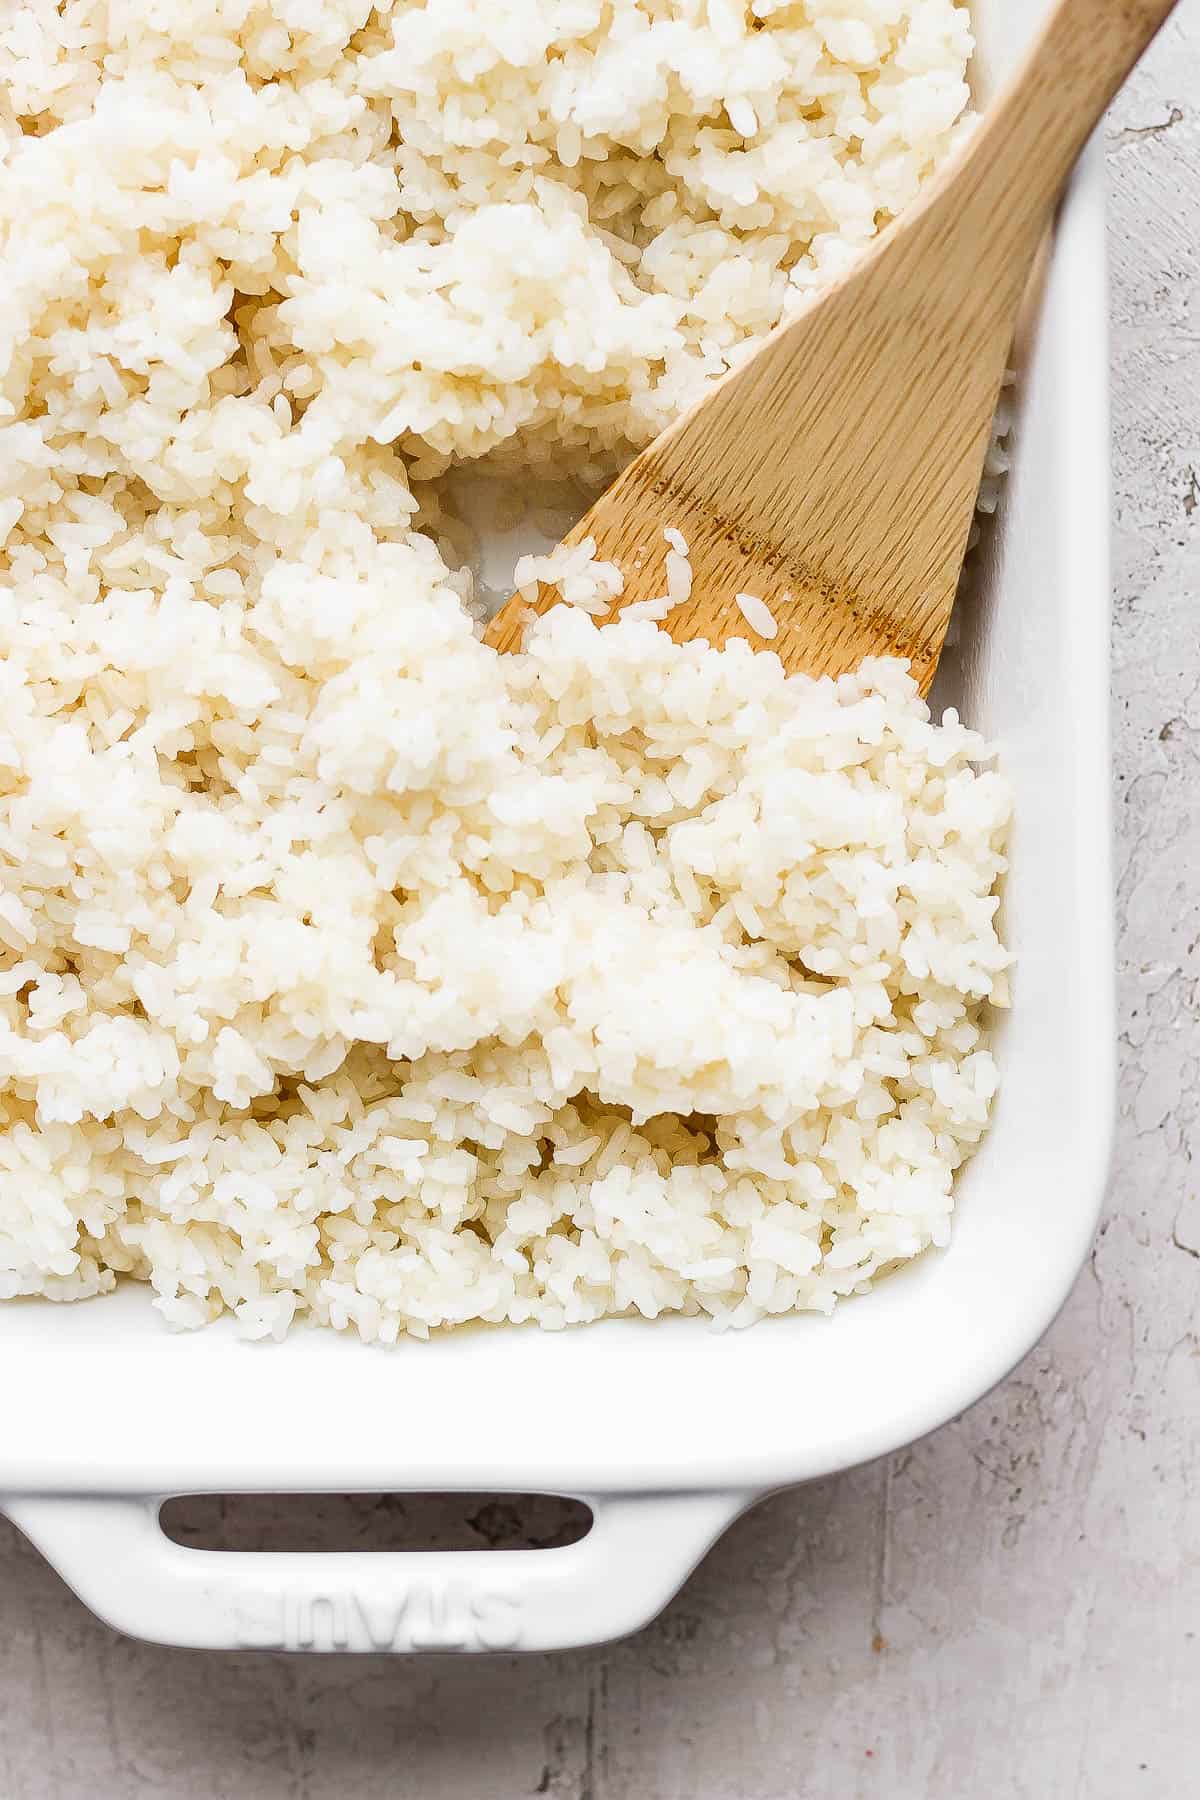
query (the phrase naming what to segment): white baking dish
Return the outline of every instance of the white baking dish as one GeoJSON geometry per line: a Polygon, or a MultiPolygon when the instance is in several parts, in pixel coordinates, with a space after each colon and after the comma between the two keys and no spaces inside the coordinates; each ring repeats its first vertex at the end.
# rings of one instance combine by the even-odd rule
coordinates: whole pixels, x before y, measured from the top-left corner
{"type": "MultiPolygon", "coordinates": [[[[999,744],[1019,801],[1006,908],[1008,934],[1019,955],[1015,1007],[998,1037],[1004,1084],[992,1132],[962,1181],[953,1242],[826,1319],[802,1316],[719,1337],[699,1321],[611,1322],[556,1336],[525,1330],[481,1332],[381,1352],[315,1332],[271,1348],[243,1345],[222,1328],[170,1337],[137,1290],[68,1310],[33,1301],[0,1307],[0,1370],[5,1400],[0,1456],[0,1503],[96,1612],[121,1630],[178,1645],[361,1649],[551,1649],[632,1631],[670,1598],[723,1527],[765,1491],[830,1473],[904,1445],[973,1403],[1032,1347],[1058,1310],[1087,1252],[1101,1201],[1112,1127],[1114,1014],[1109,844],[1106,322],[1102,159],[1095,150],[1083,163],[1064,211],[1039,324],[1024,354],[1014,477],[940,689],[999,744]],[[424,1490],[546,1491],[586,1497],[596,1515],[592,1531],[572,1548],[494,1553],[239,1554],[181,1549],[159,1532],[161,1497],[187,1492],[424,1490]]],[[[1042,3],[993,0],[979,14],[984,73],[1006,67],[1042,3]]]]}

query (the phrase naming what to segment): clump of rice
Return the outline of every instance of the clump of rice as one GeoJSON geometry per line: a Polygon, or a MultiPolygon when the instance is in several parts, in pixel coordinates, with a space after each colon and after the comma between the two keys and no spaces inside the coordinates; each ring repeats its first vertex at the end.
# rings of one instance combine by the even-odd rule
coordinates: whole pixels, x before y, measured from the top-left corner
{"type": "MultiPolygon", "coordinates": [[[[231,1310],[248,1336],[279,1336],[302,1317],[385,1342],[471,1320],[571,1323],[621,1311],[705,1313],[725,1325],[834,1302],[948,1234],[954,1171],[983,1133],[996,1080],[981,1010],[1007,998],[994,917],[1009,798],[978,740],[952,716],[934,725],[901,667],[880,663],[835,683],[787,679],[773,654],[676,645],[645,616],[597,630],[621,583],[586,545],[522,567],[522,588],[557,582],[564,600],[506,660],[478,643],[467,582],[440,554],[427,482],[467,458],[586,473],[644,442],[905,205],[963,128],[968,21],[950,0],[714,8],[700,0],[426,0],[426,4],[70,0],[1,22],[0,199],[0,1295],[91,1296],[135,1276],[172,1325],[195,1325],[231,1310]]],[[[689,596],[690,565],[667,520],[664,614],[689,596]]]]}
{"type": "Polygon", "coordinates": [[[518,560],[514,573],[514,586],[521,597],[530,602],[535,600],[542,585],[554,586],[558,602],[577,606],[593,615],[602,616],[610,610],[613,601],[623,590],[623,576],[615,564],[597,560],[595,540],[588,536],[575,546],[560,545],[546,556],[525,555],[518,560]]]}

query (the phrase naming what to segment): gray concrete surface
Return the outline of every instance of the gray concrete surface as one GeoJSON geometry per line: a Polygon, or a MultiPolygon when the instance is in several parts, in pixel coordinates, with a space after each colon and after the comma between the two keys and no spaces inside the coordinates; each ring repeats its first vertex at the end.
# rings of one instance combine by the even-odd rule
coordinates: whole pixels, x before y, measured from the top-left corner
{"type": "Polygon", "coordinates": [[[1200,1206],[1192,1155],[1200,1144],[1200,641],[1200,0],[1186,0],[1109,120],[1116,513],[1115,700],[1122,1060],[1120,1133],[1111,1204],[1089,1268],[1048,1339],[995,1395],[931,1440],[878,1466],[769,1502],[732,1530],[659,1623],[621,1646],[555,1658],[403,1661],[195,1655],[122,1642],[93,1621],[20,1537],[0,1521],[0,1795],[5,1800],[383,1800],[989,1800],[1186,1800],[1200,1792],[1200,1206]]]}

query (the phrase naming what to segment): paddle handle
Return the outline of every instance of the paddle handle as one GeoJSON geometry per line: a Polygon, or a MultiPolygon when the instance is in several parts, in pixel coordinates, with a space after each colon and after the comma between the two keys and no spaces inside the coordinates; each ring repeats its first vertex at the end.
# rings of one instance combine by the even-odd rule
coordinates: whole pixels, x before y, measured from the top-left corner
{"type": "Polygon", "coordinates": [[[930,190],[922,224],[943,235],[943,247],[958,265],[958,278],[977,296],[990,273],[1002,291],[1024,283],[1030,261],[1056,201],[1080,153],[1111,100],[1175,6],[1178,0],[1059,0],[1020,65],[985,114],[962,156],[930,190]]]}

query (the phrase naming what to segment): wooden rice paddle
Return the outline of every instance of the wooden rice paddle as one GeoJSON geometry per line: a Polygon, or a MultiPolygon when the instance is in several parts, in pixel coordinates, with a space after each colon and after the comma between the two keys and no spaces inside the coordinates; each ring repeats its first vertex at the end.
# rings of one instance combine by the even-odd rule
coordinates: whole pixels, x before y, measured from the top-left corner
{"type": "MultiPolygon", "coordinates": [[[[791,671],[844,673],[870,654],[907,657],[924,692],[935,672],[959,577],[998,394],[1024,288],[1056,199],[1093,127],[1176,0],[1059,0],[1033,48],[960,152],[853,268],[733,370],[632,462],[567,535],[567,545],[593,536],[598,557],[621,566],[626,588],[612,610],[666,593],[663,528],[677,526],[687,539],[694,575],[692,597],[669,614],[663,627],[677,640],[753,637],[734,599],[739,591],[762,597],[778,621],[772,647],[791,671]]],[[[493,619],[485,639],[501,651],[520,647],[526,602],[516,595],[493,619]]],[[[555,589],[541,588],[538,611],[555,603],[555,589]]]]}

